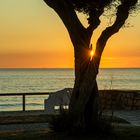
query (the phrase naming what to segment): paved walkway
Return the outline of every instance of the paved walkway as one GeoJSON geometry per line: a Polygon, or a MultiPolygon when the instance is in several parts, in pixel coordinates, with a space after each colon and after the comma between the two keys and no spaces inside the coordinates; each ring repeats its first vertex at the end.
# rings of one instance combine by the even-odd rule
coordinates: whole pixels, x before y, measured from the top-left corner
{"type": "Polygon", "coordinates": [[[0,125],[0,132],[11,131],[22,131],[37,130],[41,130],[48,129],[48,123],[29,123],[27,124],[12,124],[4,125],[0,125]]]}
{"type": "Polygon", "coordinates": [[[11,116],[34,116],[43,115],[47,114],[45,110],[32,110],[30,111],[4,111],[0,112],[0,117],[11,116]]]}
{"type": "MultiPolygon", "coordinates": [[[[132,111],[134,110],[130,111],[131,110],[128,111],[124,110],[126,111],[123,110],[121,111],[114,111],[114,116],[119,117],[126,120],[126,121],[131,122],[129,123],[136,126],[140,126],[140,110],[136,110],[132,111]]],[[[110,112],[107,113],[110,114],[110,112]]]]}
{"type": "Polygon", "coordinates": [[[135,110],[137,111],[117,111],[115,112],[115,116],[117,116],[121,118],[123,118],[129,122],[133,125],[138,126],[140,126],[140,110],[135,110]]]}

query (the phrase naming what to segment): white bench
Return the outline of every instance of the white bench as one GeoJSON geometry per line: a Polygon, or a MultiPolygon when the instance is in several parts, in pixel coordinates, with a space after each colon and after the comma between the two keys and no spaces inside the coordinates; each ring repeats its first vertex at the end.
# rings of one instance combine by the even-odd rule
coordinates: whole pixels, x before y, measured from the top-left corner
{"type": "Polygon", "coordinates": [[[59,113],[60,107],[60,106],[64,108],[62,109],[68,109],[68,106],[69,104],[72,91],[72,89],[68,88],[61,90],[51,94],[48,99],[45,99],[44,104],[44,108],[46,113],[49,114],[54,114],[59,113]]]}

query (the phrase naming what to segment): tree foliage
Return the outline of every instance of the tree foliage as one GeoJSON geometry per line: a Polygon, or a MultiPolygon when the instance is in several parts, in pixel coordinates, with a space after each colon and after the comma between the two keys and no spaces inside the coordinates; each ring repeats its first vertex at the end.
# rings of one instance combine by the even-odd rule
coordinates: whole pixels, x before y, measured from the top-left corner
{"type": "MultiPolygon", "coordinates": [[[[97,23],[96,24],[100,23],[99,22],[99,17],[104,13],[105,9],[111,9],[113,7],[117,9],[118,9],[118,12],[120,11],[119,10],[118,8],[121,7],[118,5],[121,5],[125,8],[124,12],[130,12],[130,10],[132,10],[136,9],[137,0],[71,0],[71,1],[73,5],[75,10],[79,12],[81,12],[87,15],[88,17],[88,23],[92,25],[93,23],[94,25],[96,20],[97,23]]],[[[118,14],[120,13],[118,13],[116,13],[116,17],[118,14]]]]}

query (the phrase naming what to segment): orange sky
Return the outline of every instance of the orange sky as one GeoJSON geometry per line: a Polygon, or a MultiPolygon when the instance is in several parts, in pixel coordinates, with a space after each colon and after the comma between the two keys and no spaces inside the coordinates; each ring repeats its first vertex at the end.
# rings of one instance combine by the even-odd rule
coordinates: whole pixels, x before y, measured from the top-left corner
{"type": "MultiPolygon", "coordinates": [[[[61,21],[54,11],[47,6],[42,0],[11,0],[1,0],[0,3],[0,64],[0,68],[62,68],[70,68],[74,66],[73,48],[66,29],[61,21]]],[[[128,21],[135,27],[125,28],[121,29],[119,33],[113,36],[108,42],[103,55],[100,67],[140,67],[140,14],[135,17],[131,17],[128,21]]],[[[101,31],[104,27],[105,23],[103,23],[99,29],[94,34],[92,39],[93,47],[95,44],[95,42],[101,31]]],[[[82,20],[85,24],[83,17],[82,20]]]]}

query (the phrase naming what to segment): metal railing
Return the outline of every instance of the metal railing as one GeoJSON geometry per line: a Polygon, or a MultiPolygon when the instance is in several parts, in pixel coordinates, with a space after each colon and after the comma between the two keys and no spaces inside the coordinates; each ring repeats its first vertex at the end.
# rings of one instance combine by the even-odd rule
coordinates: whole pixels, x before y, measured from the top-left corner
{"type": "MultiPolygon", "coordinates": [[[[113,92],[117,92],[115,93],[119,92],[126,93],[128,94],[122,94],[122,96],[121,96],[123,100],[122,101],[122,102],[126,102],[127,99],[128,101],[127,100],[128,104],[127,106],[131,105],[133,109],[135,107],[140,108],[140,90],[132,90],[128,91],[122,90],[113,90],[113,92]]],[[[40,93],[39,92],[35,93],[2,93],[1,92],[0,97],[2,96],[6,97],[4,96],[21,96],[22,98],[22,111],[25,111],[26,109],[26,96],[30,96],[35,95],[33,96],[44,95],[49,95],[54,93],[52,92],[48,92],[42,93],[44,92],[40,93]]],[[[105,90],[106,92],[107,93],[112,92],[111,90],[105,90]]],[[[103,90],[99,90],[103,93],[105,91],[103,90]]],[[[108,95],[112,95],[110,94],[106,94],[107,96],[108,97],[110,96],[108,95]]],[[[110,102],[108,101],[107,101],[108,103],[110,102]]],[[[117,100],[116,98],[115,100],[117,100]]]]}
{"type": "Polygon", "coordinates": [[[39,95],[49,95],[53,93],[2,93],[1,92],[0,97],[2,96],[6,97],[4,96],[21,96],[22,98],[22,111],[25,111],[26,109],[26,96],[29,96],[36,95],[34,96],[39,95]]]}

